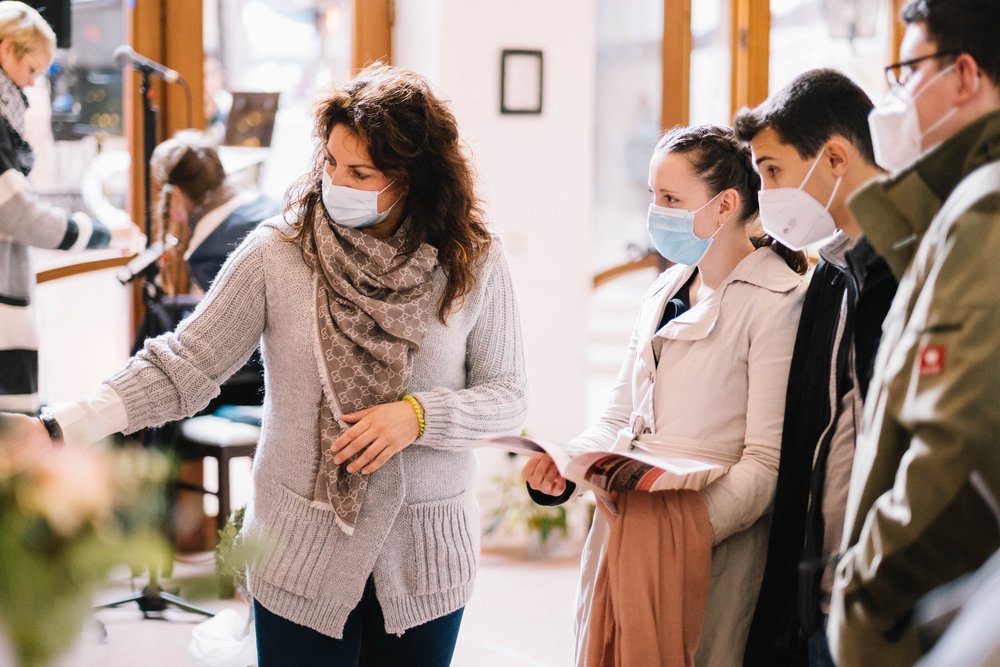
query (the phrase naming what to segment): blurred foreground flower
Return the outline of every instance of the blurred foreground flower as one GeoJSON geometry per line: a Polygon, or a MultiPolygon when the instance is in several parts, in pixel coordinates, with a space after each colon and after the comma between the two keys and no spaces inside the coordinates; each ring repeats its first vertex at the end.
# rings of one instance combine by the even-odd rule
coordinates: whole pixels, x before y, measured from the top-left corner
{"type": "Polygon", "coordinates": [[[20,666],[33,667],[47,665],[74,644],[89,614],[94,592],[104,583],[112,567],[126,563],[134,568],[163,559],[168,552],[161,531],[165,503],[164,486],[170,466],[163,456],[147,449],[90,447],[58,447],[19,461],[19,465],[0,465],[0,632],[9,638],[20,666]]]}

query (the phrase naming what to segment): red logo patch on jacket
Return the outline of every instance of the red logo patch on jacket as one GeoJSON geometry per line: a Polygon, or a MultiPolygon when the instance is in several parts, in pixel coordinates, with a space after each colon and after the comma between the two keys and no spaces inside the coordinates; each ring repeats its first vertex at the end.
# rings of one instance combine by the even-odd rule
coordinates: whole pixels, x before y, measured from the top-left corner
{"type": "Polygon", "coordinates": [[[930,345],[923,348],[920,353],[920,375],[924,376],[940,374],[944,370],[945,358],[945,347],[942,345],[930,345]]]}

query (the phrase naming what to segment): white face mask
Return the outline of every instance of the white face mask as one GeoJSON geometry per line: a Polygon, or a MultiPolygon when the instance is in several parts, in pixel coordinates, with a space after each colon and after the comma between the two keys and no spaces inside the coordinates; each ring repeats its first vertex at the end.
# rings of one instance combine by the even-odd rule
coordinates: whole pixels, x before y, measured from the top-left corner
{"type": "Polygon", "coordinates": [[[836,233],[837,229],[829,209],[842,181],[842,177],[838,178],[827,203],[823,206],[803,189],[819,162],[825,151],[821,151],[798,188],[781,188],[762,190],[758,193],[761,220],[762,226],[767,234],[789,248],[797,251],[827,238],[836,233]]]}
{"type": "Polygon", "coordinates": [[[911,95],[904,87],[898,86],[891,90],[883,102],[872,110],[868,119],[877,164],[888,171],[898,171],[908,166],[919,158],[922,154],[921,142],[925,136],[936,129],[958,112],[958,108],[952,108],[925,130],[921,130],[915,101],[937,81],[957,67],[953,63],[930,79],[915,95],[911,95]]]}
{"type": "Polygon", "coordinates": [[[322,175],[322,197],[324,205],[331,219],[340,226],[357,229],[374,226],[384,221],[399,200],[399,198],[384,212],[378,213],[378,196],[392,185],[393,181],[380,191],[366,191],[344,186],[334,185],[325,168],[322,175]]]}

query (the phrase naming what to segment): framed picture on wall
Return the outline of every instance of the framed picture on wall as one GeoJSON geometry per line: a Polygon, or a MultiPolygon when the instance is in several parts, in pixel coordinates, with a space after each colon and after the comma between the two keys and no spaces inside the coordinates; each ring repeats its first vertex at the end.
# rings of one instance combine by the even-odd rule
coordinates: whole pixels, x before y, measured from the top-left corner
{"type": "Polygon", "coordinates": [[[500,114],[541,114],[543,105],[543,54],[541,50],[503,49],[501,56],[500,79],[500,114]]]}
{"type": "Polygon", "coordinates": [[[276,92],[254,92],[232,91],[232,105],[226,121],[226,129],[223,144],[227,146],[260,147],[269,147],[272,139],[280,93],[276,92]]]}

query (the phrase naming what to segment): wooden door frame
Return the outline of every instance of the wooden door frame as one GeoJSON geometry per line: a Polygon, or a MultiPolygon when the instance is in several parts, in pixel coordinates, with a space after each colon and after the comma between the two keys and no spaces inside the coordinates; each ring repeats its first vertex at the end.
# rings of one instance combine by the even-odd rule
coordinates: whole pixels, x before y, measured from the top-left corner
{"type": "MultiPolygon", "coordinates": [[[[126,4],[123,10],[127,43],[137,52],[179,72],[189,83],[191,98],[191,127],[204,130],[203,31],[203,13],[202,0],[137,0],[126,4]]],[[[391,33],[395,12],[394,0],[354,0],[352,13],[353,23],[352,69],[356,71],[376,60],[391,64],[391,33]]],[[[159,107],[158,142],[187,127],[187,101],[181,88],[156,80],[154,84],[154,95],[159,107]]],[[[138,73],[130,69],[123,76],[123,112],[126,141],[132,156],[142,156],[141,104],[138,98],[140,79],[138,73]]],[[[137,164],[132,167],[127,199],[127,209],[135,222],[141,226],[144,216],[142,208],[143,164],[137,164]]]]}
{"type": "Polygon", "coordinates": [[[891,0],[891,2],[886,3],[890,14],[889,18],[891,27],[891,52],[885,64],[896,63],[899,59],[900,48],[906,26],[899,17],[906,0],[891,0]]]}
{"type": "MultiPolygon", "coordinates": [[[[732,114],[744,106],[755,106],[767,98],[769,81],[770,9],[769,0],[731,0],[730,41],[731,66],[730,101],[732,114]]],[[[692,49],[691,20],[691,0],[664,0],[663,9],[661,127],[665,129],[677,125],[688,125],[690,120],[691,53],[692,49]]]]}
{"type": "Polygon", "coordinates": [[[766,100],[769,92],[770,37],[771,23],[769,0],[731,0],[731,117],[742,107],[754,107],[766,100]]]}
{"type": "MultiPolygon", "coordinates": [[[[125,41],[138,53],[175,70],[187,81],[191,98],[189,103],[180,86],[154,78],[152,92],[158,111],[157,142],[190,125],[198,129],[204,129],[203,12],[201,0],[137,0],[123,5],[125,41]],[[191,122],[188,122],[188,106],[190,102],[191,122]]],[[[123,127],[129,154],[133,157],[126,196],[126,209],[134,223],[145,233],[143,143],[142,106],[139,96],[142,76],[130,66],[123,73],[123,127]]],[[[135,283],[133,291],[132,317],[134,330],[143,317],[141,285],[135,283]]],[[[154,191],[150,196],[151,207],[156,198],[154,191]]]]}
{"type": "MultiPolygon", "coordinates": [[[[152,92],[158,110],[157,143],[190,125],[199,130],[205,128],[203,93],[203,15],[202,0],[137,0],[124,5],[125,40],[136,52],[179,72],[188,83],[191,99],[187,100],[183,89],[175,84],[166,84],[161,80],[154,80],[152,92]],[[188,117],[188,104],[190,104],[190,123],[188,117]]],[[[125,205],[136,225],[144,227],[143,191],[144,185],[142,106],[139,96],[141,77],[132,67],[123,72],[123,118],[126,143],[133,159],[125,205]]],[[[215,542],[213,524],[204,515],[201,496],[186,494],[177,500],[174,513],[200,520],[199,528],[192,531],[177,530],[174,539],[179,551],[210,549],[215,542]]],[[[182,465],[178,473],[179,480],[197,484],[204,478],[201,461],[190,461],[182,465]]],[[[140,284],[136,283],[132,292],[132,318],[134,331],[144,315],[140,284]]],[[[151,206],[155,206],[156,192],[151,192],[151,206]]]]}
{"type": "MultiPolygon", "coordinates": [[[[124,9],[126,41],[136,52],[179,72],[187,82],[190,90],[191,126],[197,129],[204,129],[203,32],[203,15],[202,0],[138,0],[127,4],[124,9]]],[[[144,218],[142,191],[144,170],[141,158],[143,154],[142,119],[142,106],[139,98],[140,74],[129,67],[123,74],[123,107],[124,129],[130,154],[136,158],[130,170],[131,176],[127,197],[127,209],[136,224],[142,226],[144,218]]],[[[152,88],[158,111],[157,142],[161,141],[188,126],[188,102],[180,86],[156,79],[152,88]]]]}
{"type": "Polygon", "coordinates": [[[380,61],[386,64],[392,64],[392,27],[395,17],[395,4],[393,0],[354,0],[353,6],[352,53],[352,71],[356,72],[372,62],[380,61]]]}
{"type": "Polygon", "coordinates": [[[691,0],[664,0],[663,13],[663,35],[661,40],[662,62],[661,130],[680,125],[687,125],[690,121],[690,76],[692,43],[691,28],[691,0]]]}

